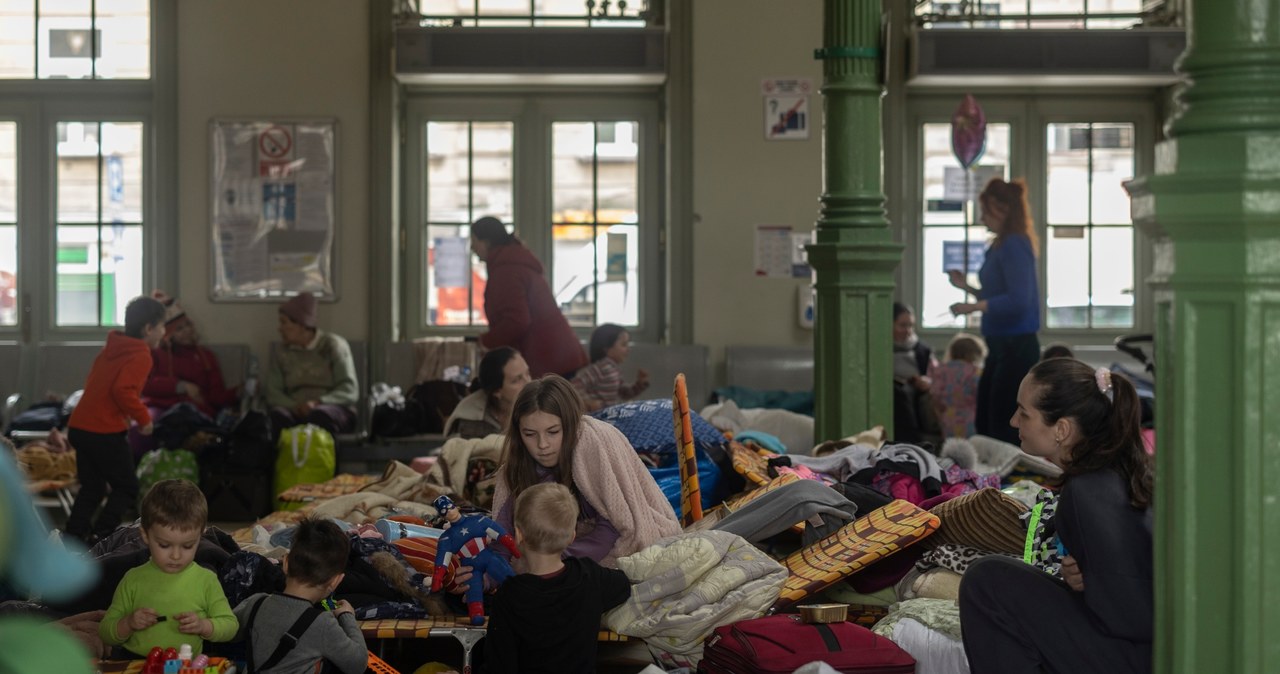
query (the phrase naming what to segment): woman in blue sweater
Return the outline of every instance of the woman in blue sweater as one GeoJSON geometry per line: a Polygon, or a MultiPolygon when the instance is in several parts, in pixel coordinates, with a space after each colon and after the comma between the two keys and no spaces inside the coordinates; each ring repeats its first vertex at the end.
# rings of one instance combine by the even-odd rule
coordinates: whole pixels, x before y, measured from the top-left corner
{"type": "Polygon", "coordinates": [[[981,330],[989,349],[979,384],[975,425],[978,433],[1017,444],[1017,433],[1008,423],[1017,405],[1017,390],[1023,378],[1039,359],[1040,300],[1036,267],[1037,241],[1027,202],[1026,185],[1021,179],[1010,182],[997,178],[989,182],[979,197],[982,222],[994,235],[979,272],[980,288],[969,285],[960,270],[949,271],[952,285],[976,296],[977,303],[954,303],[950,309],[956,316],[982,311],[981,330]]]}

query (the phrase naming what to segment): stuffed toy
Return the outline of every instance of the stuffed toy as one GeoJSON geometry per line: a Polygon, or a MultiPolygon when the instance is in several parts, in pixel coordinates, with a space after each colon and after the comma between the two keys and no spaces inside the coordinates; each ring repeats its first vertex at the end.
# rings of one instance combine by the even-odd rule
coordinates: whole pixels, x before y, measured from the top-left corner
{"type": "Polygon", "coordinates": [[[473,574],[466,591],[466,600],[472,625],[481,625],[485,621],[483,600],[485,574],[491,579],[496,587],[515,574],[507,561],[489,549],[490,542],[496,541],[508,549],[514,557],[519,558],[520,554],[511,535],[491,518],[480,515],[461,516],[452,500],[446,496],[441,496],[432,503],[445,519],[445,531],[438,539],[432,585],[432,592],[440,591],[447,571],[456,556],[458,563],[470,566],[473,574]]]}

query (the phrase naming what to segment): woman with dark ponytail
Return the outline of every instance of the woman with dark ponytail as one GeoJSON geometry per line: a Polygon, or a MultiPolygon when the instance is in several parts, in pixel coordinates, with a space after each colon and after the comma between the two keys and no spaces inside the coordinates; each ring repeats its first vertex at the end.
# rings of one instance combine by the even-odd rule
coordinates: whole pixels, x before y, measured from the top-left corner
{"type": "Polygon", "coordinates": [[[1025,183],[1021,180],[1007,181],[996,177],[990,181],[979,196],[982,223],[994,236],[987,250],[979,273],[980,287],[971,286],[960,269],[949,271],[951,285],[977,297],[978,302],[953,304],[951,310],[956,316],[982,312],[981,333],[989,348],[979,383],[975,425],[978,433],[1013,443],[1018,440],[1006,422],[1015,409],[1018,386],[1023,377],[1041,357],[1037,333],[1040,328],[1040,298],[1036,265],[1038,242],[1031,219],[1025,183]]]}
{"type": "Polygon", "coordinates": [[[1017,410],[1011,420],[1027,453],[1047,459],[1063,469],[1063,481],[1052,525],[1056,528],[1062,560],[1062,581],[1022,561],[1004,557],[986,557],[973,564],[963,576],[959,600],[965,649],[973,672],[1150,672],[1152,667],[1153,609],[1152,507],[1154,479],[1150,456],[1145,452],[1140,435],[1141,406],[1135,389],[1126,378],[1067,357],[1041,361],[1023,380],[1017,394],[1017,410]]]}

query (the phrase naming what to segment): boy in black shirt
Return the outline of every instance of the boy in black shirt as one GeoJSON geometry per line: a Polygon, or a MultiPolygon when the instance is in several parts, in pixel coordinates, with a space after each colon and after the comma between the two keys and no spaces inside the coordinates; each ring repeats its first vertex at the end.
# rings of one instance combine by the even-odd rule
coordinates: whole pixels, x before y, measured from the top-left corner
{"type": "Polygon", "coordinates": [[[625,601],[630,595],[630,583],[623,572],[604,568],[589,558],[562,558],[563,553],[574,537],[579,505],[567,487],[557,483],[542,483],[524,491],[514,505],[515,539],[525,559],[527,571],[504,582],[491,600],[485,655],[486,671],[495,673],[594,672],[601,614],[625,601]]]}

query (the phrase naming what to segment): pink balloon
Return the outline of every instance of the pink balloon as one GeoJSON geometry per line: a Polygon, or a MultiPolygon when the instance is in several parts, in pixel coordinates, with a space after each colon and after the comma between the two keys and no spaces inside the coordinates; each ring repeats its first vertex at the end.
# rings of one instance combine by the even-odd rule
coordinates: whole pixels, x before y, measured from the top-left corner
{"type": "Polygon", "coordinates": [[[985,149],[987,125],[984,112],[974,97],[967,93],[951,117],[952,133],[952,146],[954,154],[963,168],[967,169],[979,160],[985,149]]]}

